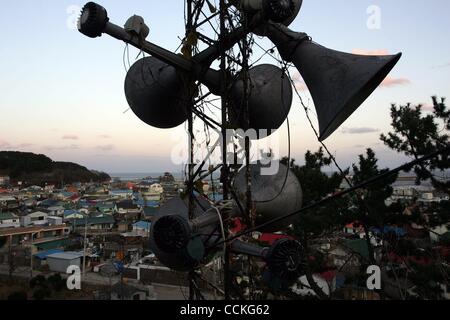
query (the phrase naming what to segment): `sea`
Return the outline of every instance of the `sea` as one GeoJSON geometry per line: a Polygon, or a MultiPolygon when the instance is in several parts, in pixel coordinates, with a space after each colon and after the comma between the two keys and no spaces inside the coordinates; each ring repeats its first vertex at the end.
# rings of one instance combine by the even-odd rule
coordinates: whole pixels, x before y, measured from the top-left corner
{"type": "MultiPolygon", "coordinates": [[[[147,173],[107,173],[114,179],[119,179],[122,181],[138,181],[149,177],[154,178],[158,178],[162,176],[164,176],[165,172],[151,172],[147,173]]],[[[170,172],[174,177],[176,179],[181,179],[183,176],[181,172],[170,172]]]]}

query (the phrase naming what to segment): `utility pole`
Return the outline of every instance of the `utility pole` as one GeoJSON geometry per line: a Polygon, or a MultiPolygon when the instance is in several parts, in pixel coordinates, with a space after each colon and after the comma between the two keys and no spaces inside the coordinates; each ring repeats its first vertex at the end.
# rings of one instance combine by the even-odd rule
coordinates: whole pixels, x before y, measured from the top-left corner
{"type": "Polygon", "coordinates": [[[86,261],[86,256],[87,238],[87,222],[88,214],[85,214],[85,226],[84,239],[83,260],[83,280],[85,279],[85,275],[86,261]]]}
{"type": "MultiPolygon", "coordinates": [[[[227,34],[227,29],[225,24],[227,13],[227,7],[224,0],[220,0],[219,8],[220,20],[220,37],[219,42],[221,57],[220,61],[221,81],[221,92],[223,92],[221,109],[222,111],[222,135],[223,139],[222,144],[222,158],[223,165],[221,173],[221,181],[223,185],[223,200],[228,200],[229,196],[229,169],[227,161],[227,149],[228,145],[227,136],[228,96],[227,87],[228,83],[227,68],[227,57],[223,41],[223,37],[227,34]]],[[[230,258],[230,250],[228,244],[225,246],[224,259],[224,275],[223,279],[224,285],[225,300],[230,300],[230,264],[229,266],[230,258]]],[[[228,237],[227,228],[225,228],[225,237],[228,237]]]]}
{"type": "Polygon", "coordinates": [[[31,237],[30,250],[30,281],[33,277],[33,249],[34,235],[37,233],[31,233],[31,237]]]}

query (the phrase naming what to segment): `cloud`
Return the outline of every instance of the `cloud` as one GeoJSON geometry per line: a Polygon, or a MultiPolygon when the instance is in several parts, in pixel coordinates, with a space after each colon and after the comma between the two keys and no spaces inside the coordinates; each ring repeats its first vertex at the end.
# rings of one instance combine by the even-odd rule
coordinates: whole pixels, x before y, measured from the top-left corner
{"type": "Polygon", "coordinates": [[[440,69],[450,67],[450,62],[448,63],[447,63],[440,65],[432,66],[431,69],[440,69]]]}
{"type": "Polygon", "coordinates": [[[363,134],[380,132],[380,130],[375,128],[363,127],[354,127],[352,128],[343,128],[341,132],[344,134],[363,134]]]}
{"type": "Polygon", "coordinates": [[[102,151],[105,152],[109,152],[115,149],[115,146],[111,144],[107,145],[101,145],[96,147],[97,149],[102,151]]]}
{"type": "Polygon", "coordinates": [[[24,143],[17,145],[13,145],[6,141],[0,139],[0,149],[14,150],[31,148],[31,147],[35,146],[35,144],[29,143],[24,143]]]}
{"type": "Polygon", "coordinates": [[[11,147],[10,143],[4,140],[0,139],[0,148],[3,149],[7,149],[11,148],[11,147]]]}
{"type": "Polygon", "coordinates": [[[385,79],[381,84],[380,86],[385,88],[397,86],[403,86],[411,84],[411,82],[409,79],[405,78],[394,78],[389,76],[385,78],[385,79]]]}
{"type": "Polygon", "coordinates": [[[353,54],[366,55],[373,55],[377,56],[382,55],[388,55],[390,54],[388,50],[386,49],[377,49],[373,50],[359,49],[353,49],[352,52],[353,54]]]}
{"type": "Polygon", "coordinates": [[[76,144],[70,144],[72,145],[60,146],[46,146],[45,149],[49,151],[57,150],[61,151],[68,150],[78,150],[80,149],[80,145],[76,144]]]}
{"type": "Polygon", "coordinates": [[[106,134],[102,134],[98,136],[99,138],[104,139],[110,139],[111,137],[111,136],[106,134]]]}
{"type": "Polygon", "coordinates": [[[36,144],[28,143],[23,143],[21,144],[17,147],[22,148],[28,148],[36,146],[34,145],[36,144]]]}
{"type": "Polygon", "coordinates": [[[80,138],[76,135],[71,134],[67,134],[63,136],[62,139],[65,140],[77,140],[80,138]]]}

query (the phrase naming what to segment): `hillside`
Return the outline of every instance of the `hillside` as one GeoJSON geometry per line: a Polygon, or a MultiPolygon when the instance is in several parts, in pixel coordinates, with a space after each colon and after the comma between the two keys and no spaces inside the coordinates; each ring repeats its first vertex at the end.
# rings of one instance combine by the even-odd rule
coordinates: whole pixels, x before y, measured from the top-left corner
{"type": "Polygon", "coordinates": [[[13,180],[17,180],[22,181],[27,184],[32,184],[41,185],[47,182],[60,183],[62,180],[64,183],[87,182],[93,181],[100,182],[110,180],[110,176],[106,173],[89,170],[84,167],[74,163],[64,162],[56,162],[44,155],[31,153],[0,151],[0,175],[7,175],[13,180]]]}

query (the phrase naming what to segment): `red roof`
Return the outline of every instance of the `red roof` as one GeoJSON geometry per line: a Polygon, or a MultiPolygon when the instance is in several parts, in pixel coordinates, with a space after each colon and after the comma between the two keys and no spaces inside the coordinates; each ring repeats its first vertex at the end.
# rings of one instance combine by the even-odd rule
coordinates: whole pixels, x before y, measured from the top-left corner
{"type": "Polygon", "coordinates": [[[388,258],[391,262],[395,262],[400,264],[403,263],[407,262],[408,263],[412,262],[419,265],[426,266],[432,264],[433,262],[431,258],[423,257],[412,256],[406,257],[402,257],[396,254],[391,252],[390,254],[389,252],[388,258]]]}
{"type": "Polygon", "coordinates": [[[233,220],[234,227],[230,229],[231,232],[236,234],[244,230],[246,227],[243,223],[241,219],[242,218],[238,218],[233,220]]]}
{"type": "Polygon", "coordinates": [[[328,282],[331,282],[336,276],[336,271],[334,270],[330,270],[325,272],[324,272],[320,274],[322,278],[328,282]]]}
{"type": "Polygon", "coordinates": [[[281,239],[288,239],[292,240],[295,238],[289,237],[291,236],[280,234],[273,234],[265,233],[264,235],[263,233],[259,240],[263,242],[265,242],[271,245],[277,241],[281,239]]]}
{"type": "Polygon", "coordinates": [[[73,195],[68,199],[73,200],[77,200],[81,198],[78,194],[75,194],[73,195]]]}

